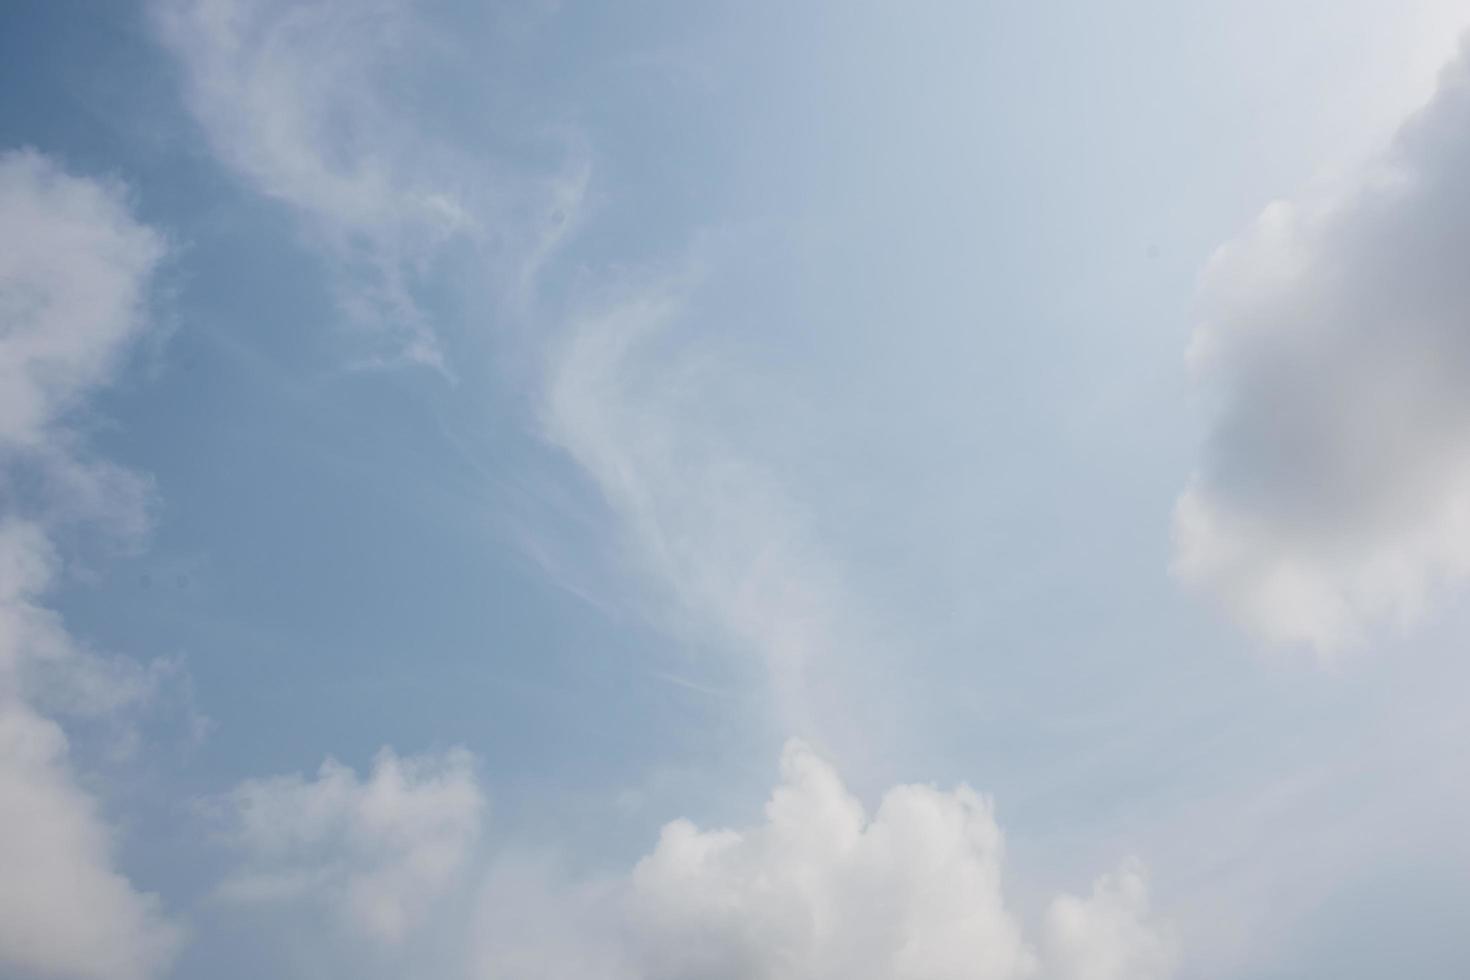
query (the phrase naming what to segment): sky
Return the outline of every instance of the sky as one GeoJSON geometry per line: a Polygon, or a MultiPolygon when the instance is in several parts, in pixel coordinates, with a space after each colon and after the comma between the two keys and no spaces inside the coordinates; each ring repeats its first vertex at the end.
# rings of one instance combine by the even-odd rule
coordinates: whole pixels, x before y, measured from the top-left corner
{"type": "Polygon", "coordinates": [[[1456,980],[1468,975],[1470,676],[1470,284],[1470,9],[1448,0],[885,2],[470,0],[16,0],[0,9],[0,978],[126,980],[358,977],[407,980],[1456,980]]]}

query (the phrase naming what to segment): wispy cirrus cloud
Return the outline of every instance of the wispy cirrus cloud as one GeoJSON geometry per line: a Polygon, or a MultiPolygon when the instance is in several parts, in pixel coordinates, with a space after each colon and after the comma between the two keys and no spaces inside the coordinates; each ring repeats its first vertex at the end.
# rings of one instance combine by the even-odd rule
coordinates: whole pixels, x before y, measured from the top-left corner
{"type": "Polygon", "coordinates": [[[363,365],[419,364],[453,376],[443,331],[426,305],[433,267],[453,245],[465,246],[508,303],[522,302],[536,271],[575,221],[590,171],[577,141],[566,134],[530,134],[556,143],[563,162],[555,168],[529,171],[446,144],[399,95],[410,62],[441,43],[404,0],[285,2],[281,0],[160,0],[152,8],[159,38],[181,66],[184,99],[218,160],[257,192],[286,206],[298,217],[308,239],[332,262],[341,307],[375,341],[363,365]]]}
{"type": "Polygon", "coordinates": [[[835,768],[806,744],[792,739],[781,754],[780,777],[757,824],[741,828],[703,829],[682,817],[664,825],[652,850],[626,870],[568,877],[544,854],[487,839],[485,797],[464,750],[402,757],[384,748],[365,777],[329,759],[315,777],[292,775],[250,780],[205,804],[239,862],[216,893],[230,903],[310,912],[312,942],[331,944],[315,926],[319,915],[383,950],[394,950],[459,977],[576,980],[591,973],[614,980],[944,980],[1169,980],[1178,956],[1171,928],[1151,913],[1146,872],[1136,859],[1097,879],[1089,894],[1057,894],[1038,919],[1036,942],[1006,892],[1005,840],[990,800],[965,786],[900,785],[890,788],[872,813],[847,789],[835,768]]]}
{"type": "MultiPolygon", "coordinates": [[[[154,8],[160,35],[182,68],[186,100],[219,160],[261,193],[292,207],[333,262],[352,305],[371,313],[403,358],[455,373],[439,334],[458,325],[430,322],[416,277],[457,241],[472,248],[508,303],[523,308],[536,306],[535,275],[576,223],[588,182],[587,155],[570,136],[561,165],[535,173],[504,168],[442,142],[396,98],[385,81],[407,56],[443,44],[401,0],[356,4],[330,0],[301,4],[231,0],[161,0],[154,8]]],[[[679,617],[700,621],[717,646],[740,649],[767,665],[785,722],[810,733],[804,679],[813,661],[838,646],[840,623],[852,615],[833,568],[820,553],[773,474],[722,445],[719,434],[694,424],[689,413],[700,355],[650,356],[651,338],[677,335],[688,284],[676,277],[618,293],[622,297],[559,322],[542,315],[531,361],[545,371],[526,385],[539,395],[541,435],[575,462],[608,502],[622,541],[651,589],[679,617]]]]}
{"type": "Polygon", "coordinates": [[[812,724],[807,680],[822,658],[834,652],[848,603],[837,572],[803,526],[798,511],[773,474],[734,451],[700,419],[700,401],[718,368],[678,341],[678,329],[686,317],[690,283],[666,280],[632,289],[576,318],[549,356],[541,418],[547,440],[566,452],[592,481],[620,525],[621,538],[654,594],[715,639],[715,646],[762,663],[770,680],[780,723],[803,732],[812,724]]]}

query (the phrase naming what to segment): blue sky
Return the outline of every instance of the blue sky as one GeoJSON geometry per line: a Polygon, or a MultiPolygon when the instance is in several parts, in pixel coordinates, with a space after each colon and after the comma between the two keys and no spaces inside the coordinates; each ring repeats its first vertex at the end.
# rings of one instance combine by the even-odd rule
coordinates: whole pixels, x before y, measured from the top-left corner
{"type": "Polygon", "coordinates": [[[311,977],[984,980],[1463,977],[1470,951],[1455,911],[1470,903],[1463,598],[1470,562],[1469,297],[1458,264],[1470,235],[1470,63],[1458,48],[1467,16],[1451,2],[843,4],[160,0],[146,3],[11,3],[0,18],[0,976],[24,978],[311,977]]]}

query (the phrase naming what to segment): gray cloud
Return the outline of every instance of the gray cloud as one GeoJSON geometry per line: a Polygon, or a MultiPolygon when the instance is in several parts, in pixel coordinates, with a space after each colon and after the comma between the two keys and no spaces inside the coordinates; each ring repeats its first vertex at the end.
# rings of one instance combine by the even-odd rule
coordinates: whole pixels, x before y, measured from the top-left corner
{"type": "Polygon", "coordinates": [[[1470,570],[1470,208],[1470,56],[1462,55],[1445,69],[1433,100],[1405,124],[1385,155],[1349,184],[1322,190],[1313,198],[1270,205],[1245,235],[1221,248],[1206,269],[1202,290],[1205,314],[1193,340],[1190,359],[1221,399],[1202,461],[1175,512],[1176,570],[1183,578],[1216,594],[1233,614],[1270,641],[1309,644],[1324,653],[1362,640],[1379,620],[1408,622],[1421,612],[1436,589],[1470,570]]]}

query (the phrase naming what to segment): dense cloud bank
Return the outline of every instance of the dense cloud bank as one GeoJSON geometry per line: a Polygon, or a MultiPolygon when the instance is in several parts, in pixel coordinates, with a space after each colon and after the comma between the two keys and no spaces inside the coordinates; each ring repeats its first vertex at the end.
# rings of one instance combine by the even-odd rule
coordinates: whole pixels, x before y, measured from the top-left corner
{"type": "Polygon", "coordinates": [[[1220,249],[1205,272],[1203,316],[1189,358],[1221,399],[1202,461],[1175,513],[1176,569],[1183,578],[1216,594],[1230,611],[1269,641],[1308,644],[1325,653],[1362,640],[1377,621],[1409,622],[1423,610],[1437,588],[1470,572],[1470,277],[1465,266],[1470,247],[1470,54],[1446,67],[1433,100],[1405,124],[1384,158],[1355,181],[1311,201],[1273,203],[1244,236],[1220,249]]]}

